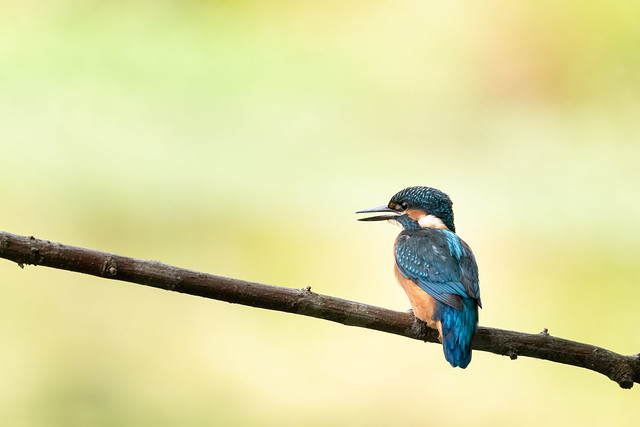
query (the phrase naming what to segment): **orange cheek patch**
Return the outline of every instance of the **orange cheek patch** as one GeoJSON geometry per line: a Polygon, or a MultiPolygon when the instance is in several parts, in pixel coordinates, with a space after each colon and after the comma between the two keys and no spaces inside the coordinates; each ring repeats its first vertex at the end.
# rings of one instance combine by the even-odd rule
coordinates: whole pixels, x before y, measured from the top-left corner
{"type": "Polygon", "coordinates": [[[410,209],[406,211],[406,213],[409,217],[415,221],[419,221],[422,217],[426,216],[426,213],[424,211],[417,209],[410,209]]]}
{"type": "Polygon", "coordinates": [[[405,212],[412,220],[417,222],[423,228],[427,228],[448,229],[444,223],[440,219],[433,215],[428,215],[423,211],[419,209],[410,209],[405,212]]]}

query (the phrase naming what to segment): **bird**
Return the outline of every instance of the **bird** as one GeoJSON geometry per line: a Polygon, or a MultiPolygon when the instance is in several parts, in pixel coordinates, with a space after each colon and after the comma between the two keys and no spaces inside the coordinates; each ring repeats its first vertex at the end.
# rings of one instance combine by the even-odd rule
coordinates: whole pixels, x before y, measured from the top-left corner
{"type": "Polygon", "coordinates": [[[438,331],[445,358],[453,367],[467,368],[471,360],[471,344],[478,325],[478,308],[482,306],[480,294],[477,263],[471,248],[456,233],[451,200],[447,194],[435,188],[423,186],[406,187],[394,195],[387,205],[361,210],[355,213],[385,213],[381,215],[359,218],[360,221],[379,221],[386,220],[399,223],[403,229],[396,238],[394,246],[394,270],[397,280],[408,296],[414,316],[438,331]]]}

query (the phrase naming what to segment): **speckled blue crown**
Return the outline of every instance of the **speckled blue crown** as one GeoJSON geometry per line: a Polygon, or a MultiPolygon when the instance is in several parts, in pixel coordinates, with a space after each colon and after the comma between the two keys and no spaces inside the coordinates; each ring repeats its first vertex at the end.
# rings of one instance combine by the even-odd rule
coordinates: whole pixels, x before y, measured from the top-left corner
{"type": "Polygon", "coordinates": [[[409,209],[420,209],[424,211],[429,215],[433,215],[442,220],[449,230],[455,232],[454,217],[452,207],[452,202],[448,195],[441,191],[432,187],[420,186],[406,188],[398,192],[391,198],[390,203],[399,204],[406,203],[409,209]]]}

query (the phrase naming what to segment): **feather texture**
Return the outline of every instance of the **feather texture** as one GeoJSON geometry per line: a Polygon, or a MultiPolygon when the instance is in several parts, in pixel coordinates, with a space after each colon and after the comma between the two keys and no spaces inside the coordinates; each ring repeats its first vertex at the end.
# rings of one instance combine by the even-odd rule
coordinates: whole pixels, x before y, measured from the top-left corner
{"type": "MultiPolygon", "coordinates": [[[[441,332],[445,357],[452,366],[466,367],[471,359],[471,341],[477,327],[478,317],[478,306],[481,306],[478,277],[478,271],[474,255],[468,245],[454,233],[446,229],[405,227],[398,237],[395,247],[395,258],[398,271],[403,277],[412,281],[422,290],[434,298],[436,302],[435,308],[429,311],[433,314],[431,319],[420,319],[430,324],[441,323],[441,332]]],[[[415,313],[425,312],[420,308],[413,307],[415,313]]]]}

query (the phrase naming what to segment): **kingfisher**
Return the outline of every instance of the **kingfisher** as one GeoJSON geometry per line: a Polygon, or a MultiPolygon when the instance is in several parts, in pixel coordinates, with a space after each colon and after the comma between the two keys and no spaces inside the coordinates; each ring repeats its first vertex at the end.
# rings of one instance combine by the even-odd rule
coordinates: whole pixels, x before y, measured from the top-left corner
{"type": "Polygon", "coordinates": [[[395,263],[394,268],[396,278],[408,296],[414,316],[439,332],[439,339],[443,346],[445,358],[453,367],[466,368],[471,361],[471,343],[478,324],[478,309],[481,305],[477,264],[473,253],[468,245],[456,235],[451,200],[447,194],[434,188],[422,186],[404,188],[393,196],[388,205],[362,210],[355,213],[386,213],[382,215],[360,218],[359,221],[374,221],[387,220],[399,223],[403,229],[396,239],[394,246],[395,263]]]}

